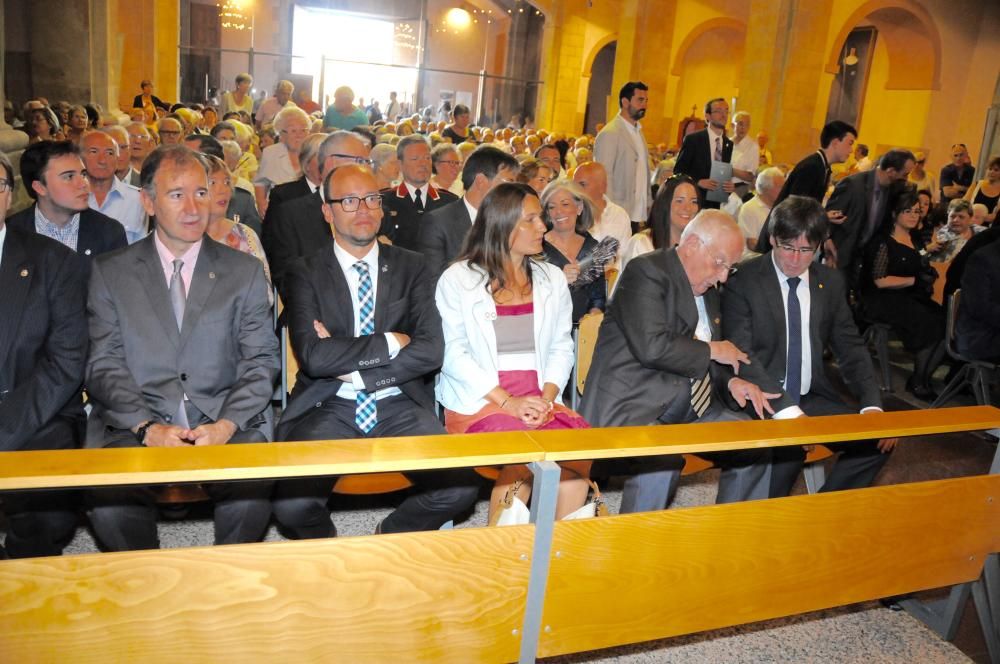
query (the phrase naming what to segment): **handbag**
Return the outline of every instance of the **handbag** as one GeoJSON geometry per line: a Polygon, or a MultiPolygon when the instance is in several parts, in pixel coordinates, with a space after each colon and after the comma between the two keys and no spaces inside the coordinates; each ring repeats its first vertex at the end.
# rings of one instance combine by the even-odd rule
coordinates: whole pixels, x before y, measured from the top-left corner
{"type": "MultiPolygon", "coordinates": [[[[524,483],[524,480],[517,480],[508,490],[500,503],[501,508],[495,515],[491,526],[521,525],[530,523],[530,511],[526,504],[517,496],[519,490],[524,483]]],[[[576,520],[609,515],[608,509],[598,486],[593,480],[586,479],[592,491],[591,499],[581,507],[560,520],[576,520]]]]}

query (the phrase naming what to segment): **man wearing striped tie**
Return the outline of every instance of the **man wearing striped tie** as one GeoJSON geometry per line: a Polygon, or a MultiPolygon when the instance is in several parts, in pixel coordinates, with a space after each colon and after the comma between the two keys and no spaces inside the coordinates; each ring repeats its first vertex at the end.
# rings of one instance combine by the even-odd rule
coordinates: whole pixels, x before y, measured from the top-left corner
{"type": "MultiPolygon", "coordinates": [[[[684,230],[678,247],[658,250],[631,260],[621,277],[602,324],[580,412],[594,426],[631,426],[750,419],[731,408],[751,405],[759,416],[771,411],[768,400],[777,396],[740,377],[740,367],[748,363],[747,355],[729,341],[722,340],[718,285],[726,281],[741,255],[743,245],[739,228],[728,213],[703,209],[684,230]]],[[[684,461],[679,455],[668,455],[594,463],[593,475],[626,474],[621,513],[664,509],[674,494],[684,461]]],[[[747,450],[710,456],[723,470],[716,502],[731,502],[768,497],[770,450],[747,450]]]]}
{"type": "MultiPolygon", "coordinates": [[[[280,421],[275,439],[291,441],[431,435],[446,433],[433,412],[432,376],[442,364],[444,346],[440,318],[433,300],[434,285],[420,254],[375,241],[384,214],[376,177],[366,166],[348,165],[335,168],[326,177],[322,190],[324,218],[333,228],[334,242],[293,264],[287,273],[286,306],[291,342],[300,368],[290,402],[280,421]]],[[[472,506],[478,496],[478,483],[472,471],[460,470],[420,473],[409,478],[418,486],[379,527],[380,533],[437,529],[472,506]]],[[[326,503],[336,478],[318,478],[280,482],[275,492],[274,515],[292,538],[330,537],[336,534],[326,503]]]]}

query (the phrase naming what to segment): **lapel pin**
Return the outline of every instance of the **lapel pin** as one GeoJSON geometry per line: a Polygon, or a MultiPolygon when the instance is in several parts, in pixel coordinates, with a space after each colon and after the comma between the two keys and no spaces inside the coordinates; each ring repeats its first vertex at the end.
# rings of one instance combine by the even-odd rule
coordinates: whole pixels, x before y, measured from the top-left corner
{"type": "Polygon", "coordinates": [[[824,287],[822,283],[819,283],[818,286],[818,288],[822,289],[824,287]]]}
{"type": "Polygon", "coordinates": [[[26,269],[22,269],[20,273],[21,278],[22,277],[26,277],[29,275],[29,271],[26,269]]]}
{"type": "Polygon", "coordinates": [[[92,251],[91,249],[87,249],[84,251],[84,255],[89,256],[91,255],[92,251]]]}
{"type": "Polygon", "coordinates": [[[715,319],[714,317],[714,322],[717,326],[718,325],[721,323],[721,319],[717,317],[715,319]]]}
{"type": "Polygon", "coordinates": [[[382,265],[381,270],[384,274],[385,273],[388,271],[388,265],[382,265]]]}
{"type": "Polygon", "coordinates": [[[209,274],[209,278],[211,279],[215,279],[216,278],[216,274],[214,272],[210,272],[209,274]]]}

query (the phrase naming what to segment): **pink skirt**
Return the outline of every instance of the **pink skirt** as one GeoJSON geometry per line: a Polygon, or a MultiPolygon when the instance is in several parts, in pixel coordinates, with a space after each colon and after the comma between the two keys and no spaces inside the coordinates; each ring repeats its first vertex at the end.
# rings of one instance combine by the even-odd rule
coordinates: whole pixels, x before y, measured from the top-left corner
{"type": "MultiPolygon", "coordinates": [[[[477,433],[528,430],[533,430],[519,419],[502,410],[497,404],[489,403],[475,413],[468,416],[446,409],[445,414],[446,430],[450,433],[477,433]]],[[[537,372],[532,370],[499,371],[499,385],[514,397],[531,396],[540,396],[537,372]]],[[[556,402],[553,407],[550,419],[544,424],[533,429],[538,430],[590,428],[589,424],[576,412],[556,402]]]]}

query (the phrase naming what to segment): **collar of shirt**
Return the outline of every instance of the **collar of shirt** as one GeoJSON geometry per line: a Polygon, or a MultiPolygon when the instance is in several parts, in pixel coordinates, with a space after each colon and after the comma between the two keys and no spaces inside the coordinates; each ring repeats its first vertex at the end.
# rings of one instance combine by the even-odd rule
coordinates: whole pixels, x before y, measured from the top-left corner
{"type": "MultiPolygon", "coordinates": [[[[801,358],[800,391],[801,395],[807,394],[811,388],[811,370],[812,366],[810,332],[811,291],[809,285],[809,270],[798,276],[801,280],[796,290],[796,294],[799,301],[801,320],[801,358]]],[[[772,253],[772,264],[777,276],[782,296],[782,310],[785,314],[786,347],[785,351],[787,356],[788,323],[787,318],[789,285],[788,278],[779,268],[772,253]]]]}
{"type": "Polygon", "coordinates": [[[311,193],[316,193],[319,188],[319,184],[315,184],[307,177],[304,178],[311,193]]]}
{"type": "Polygon", "coordinates": [[[4,247],[5,239],[7,232],[7,225],[3,223],[0,227],[0,264],[2,264],[3,251],[4,247]]]}
{"type": "Polygon", "coordinates": [[[378,242],[374,242],[368,253],[363,258],[359,259],[349,253],[335,241],[334,244],[334,253],[341,268],[347,279],[349,284],[355,285],[351,290],[356,300],[356,286],[360,276],[352,266],[360,260],[368,264],[369,270],[372,280],[373,290],[377,283],[379,251],[378,242]]]}
{"type": "Polygon", "coordinates": [[[463,196],[462,200],[470,216],[471,222],[474,223],[476,219],[478,212],[477,208],[471,205],[468,200],[467,197],[463,196]]]}
{"type": "Polygon", "coordinates": [[[78,212],[73,215],[68,223],[64,226],[60,226],[47,219],[41,211],[39,206],[36,203],[34,216],[35,222],[35,228],[38,233],[54,239],[76,251],[78,243],[80,220],[80,213],[78,212]]]}
{"type": "Polygon", "coordinates": [[[695,301],[698,314],[698,320],[695,333],[697,339],[706,343],[712,341],[712,333],[706,306],[704,302],[704,295],[699,296],[695,296],[695,301]]]}
{"type": "Polygon", "coordinates": [[[195,268],[203,243],[203,239],[197,240],[182,256],[177,257],[162,243],[158,232],[153,231],[153,240],[165,277],[168,288],[174,271],[173,261],[178,258],[184,262],[181,271],[181,277],[185,287],[185,293],[189,293],[195,268]]]}
{"type": "Polygon", "coordinates": [[[125,183],[113,176],[111,186],[101,206],[97,204],[96,196],[92,191],[89,196],[89,206],[93,209],[103,212],[107,207],[113,203],[113,198],[122,199],[126,196],[121,190],[125,183]]]}
{"type": "Polygon", "coordinates": [[[722,139],[726,135],[721,130],[717,132],[711,125],[707,125],[706,129],[708,133],[710,144],[714,151],[716,139],[722,139]]]}
{"type": "Polygon", "coordinates": [[[418,188],[404,181],[404,185],[412,201],[415,203],[416,197],[415,191],[420,191],[422,203],[426,206],[428,197],[429,182],[418,188]]]}
{"type": "Polygon", "coordinates": [[[826,170],[830,172],[830,167],[831,168],[824,151],[821,149],[817,150],[817,151],[823,163],[826,170]]]}

